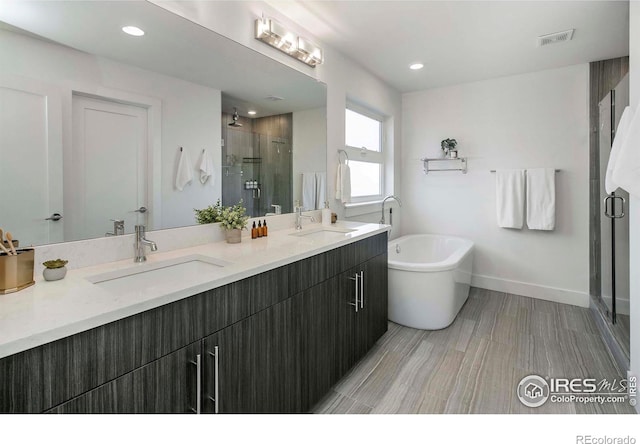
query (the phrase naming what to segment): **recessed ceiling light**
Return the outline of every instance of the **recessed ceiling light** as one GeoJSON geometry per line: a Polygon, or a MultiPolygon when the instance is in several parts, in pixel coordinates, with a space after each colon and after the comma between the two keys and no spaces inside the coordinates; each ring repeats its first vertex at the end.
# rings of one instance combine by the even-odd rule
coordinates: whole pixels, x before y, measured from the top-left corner
{"type": "Polygon", "coordinates": [[[414,63],[409,66],[409,68],[412,70],[418,70],[423,68],[425,66],[421,63],[414,63]]]}
{"type": "Polygon", "coordinates": [[[249,110],[248,113],[250,115],[256,115],[256,111],[254,110],[249,110]]]}
{"type": "Polygon", "coordinates": [[[130,35],[135,36],[142,36],[146,33],[143,30],[135,26],[123,26],[122,31],[130,35]]]}

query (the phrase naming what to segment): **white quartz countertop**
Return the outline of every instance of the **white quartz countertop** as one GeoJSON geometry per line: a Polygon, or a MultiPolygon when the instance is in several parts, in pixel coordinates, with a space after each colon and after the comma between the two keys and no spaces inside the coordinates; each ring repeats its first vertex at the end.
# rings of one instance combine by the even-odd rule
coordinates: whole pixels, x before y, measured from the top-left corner
{"type": "MultiPolygon", "coordinates": [[[[350,229],[355,231],[326,236],[295,236],[295,229],[286,229],[270,232],[269,236],[253,240],[244,232],[241,244],[217,242],[150,255],[145,263],[135,264],[132,259],[98,265],[69,271],[63,280],[48,282],[37,276],[35,285],[18,292],[0,296],[0,358],[4,357],[84,331],[270,270],[389,230],[390,226],[343,221],[331,226],[340,229],[350,229]],[[188,257],[225,261],[226,266],[208,272],[186,273],[179,275],[169,283],[121,292],[95,285],[96,276],[117,275],[123,271],[130,272],[138,267],[142,270],[163,264],[177,262],[188,257]]],[[[304,232],[312,232],[321,228],[321,223],[305,224],[304,232]]]]}

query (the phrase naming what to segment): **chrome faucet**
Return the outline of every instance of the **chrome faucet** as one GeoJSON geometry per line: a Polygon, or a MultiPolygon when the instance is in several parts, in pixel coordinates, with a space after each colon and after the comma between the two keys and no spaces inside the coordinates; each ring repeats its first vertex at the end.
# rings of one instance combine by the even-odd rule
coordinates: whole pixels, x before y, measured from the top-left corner
{"type": "Polygon", "coordinates": [[[152,251],[157,251],[157,246],[155,242],[147,240],[145,237],[145,230],[146,230],[144,225],[135,225],[135,233],[136,237],[135,242],[135,253],[134,262],[142,262],[146,261],[146,257],[145,246],[149,246],[152,251]]]}
{"type": "MultiPolygon", "coordinates": [[[[388,195],[390,196],[385,197],[383,201],[382,202],[382,208],[380,224],[385,224],[385,219],[384,206],[386,201],[390,199],[394,199],[398,202],[399,206],[403,206],[401,200],[397,197],[393,195],[388,195]]],[[[392,225],[392,211],[390,208],[390,215],[389,219],[390,221],[390,225],[392,225]]]]}
{"type": "Polygon", "coordinates": [[[124,220],[120,220],[112,219],[110,220],[114,223],[114,227],[113,232],[109,232],[105,233],[105,236],[117,236],[124,235],[125,228],[124,224],[125,224],[124,220]]]}
{"type": "Polygon", "coordinates": [[[308,218],[312,221],[310,222],[315,222],[315,218],[313,216],[305,215],[302,214],[303,207],[302,206],[298,206],[294,208],[296,213],[295,228],[297,230],[302,230],[302,218],[308,218]]]}

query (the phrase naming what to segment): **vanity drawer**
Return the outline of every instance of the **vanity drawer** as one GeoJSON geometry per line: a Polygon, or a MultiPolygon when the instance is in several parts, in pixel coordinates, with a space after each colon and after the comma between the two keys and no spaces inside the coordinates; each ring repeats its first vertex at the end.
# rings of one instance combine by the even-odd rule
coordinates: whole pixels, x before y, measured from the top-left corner
{"type": "Polygon", "coordinates": [[[386,252],[387,248],[387,231],[364,239],[294,263],[289,266],[289,290],[292,295],[296,294],[347,270],[370,259],[386,252]]]}

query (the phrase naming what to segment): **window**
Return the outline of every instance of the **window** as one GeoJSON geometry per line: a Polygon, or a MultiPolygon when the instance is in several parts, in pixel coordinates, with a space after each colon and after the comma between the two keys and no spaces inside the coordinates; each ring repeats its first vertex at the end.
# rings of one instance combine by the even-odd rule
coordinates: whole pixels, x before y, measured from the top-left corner
{"type": "Polygon", "coordinates": [[[384,175],[383,136],[383,118],[361,109],[355,110],[350,107],[346,109],[345,128],[345,149],[349,157],[349,165],[351,173],[351,196],[354,203],[363,202],[380,199],[383,193],[384,185],[383,179],[384,175]]]}

